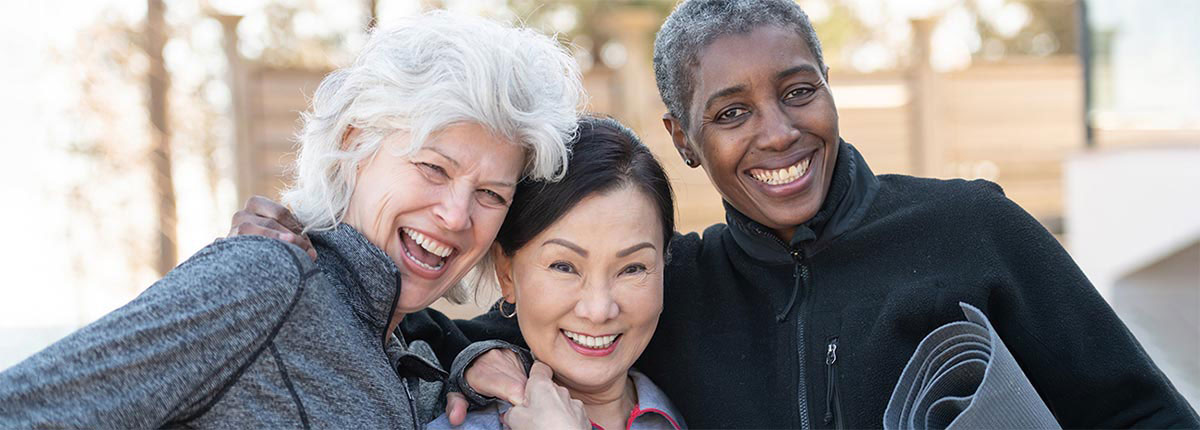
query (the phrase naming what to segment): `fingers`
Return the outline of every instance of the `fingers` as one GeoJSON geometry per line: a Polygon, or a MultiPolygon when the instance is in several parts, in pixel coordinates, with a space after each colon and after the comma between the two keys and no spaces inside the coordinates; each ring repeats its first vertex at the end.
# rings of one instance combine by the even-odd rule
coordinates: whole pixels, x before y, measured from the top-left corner
{"type": "Polygon", "coordinates": [[[243,215],[235,215],[235,224],[228,236],[231,237],[241,235],[255,235],[267,237],[291,243],[301,248],[313,259],[317,257],[315,249],[306,235],[293,233],[273,220],[255,216],[242,214],[243,215]]]}
{"type": "Polygon", "coordinates": [[[551,390],[561,397],[569,398],[565,389],[552,382],[551,378],[553,374],[552,370],[545,364],[536,360],[531,369],[529,377],[524,388],[527,395],[532,396],[551,390]]]}
{"type": "Polygon", "coordinates": [[[528,398],[527,404],[512,407],[502,418],[503,422],[514,429],[536,428],[590,429],[591,426],[581,401],[571,397],[569,391],[550,380],[554,372],[543,362],[535,362],[531,370],[527,388],[528,398]]]}
{"type": "Polygon", "coordinates": [[[251,223],[242,223],[235,226],[231,231],[229,236],[252,235],[262,236],[288,242],[293,241],[296,235],[278,230],[264,227],[251,223]]]}
{"type": "Polygon", "coordinates": [[[505,413],[500,416],[501,421],[504,425],[504,428],[516,430],[525,427],[521,424],[532,420],[527,416],[531,415],[529,410],[522,406],[514,406],[505,413]]]}
{"type": "Polygon", "coordinates": [[[549,382],[553,375],[553,370],[547,365],[540,361],[535,361],[530,371],[529,377],[530,381],[537,379],[543,380],[549,382]]]}
{"type": "Polygon", "coordinates": [[[287,208],[276,202],[267,198],[258,195],[248,198],[245,209],[259,216],[275,220],[287,229],[296,234],[300,234],[304,231],[302,225],[287,208]]]}
{"type": "Polygon", "coordinates": [[[445,412],[451,425],[456,427],[462,425],[465,420],[465,418],[468,406],[468,402],[464,396],[460,393],[454,392],[447,393],[447,404],[445,412]]]}
{"type": "Polygon", "coordinates": [[[514,352],[506,349],[494,349],[485,353],[475,360],[468,368],[465,375],[468,385],[481,395],[495,397],[506,401],[514,405],[524,404],[526,399],[526,382],[527,378],[520,360],[514,352]]]}
{"type": "Polygon", "coordinates": [[[294,244],[304,250],[313,260],[317,258],[316,251],[308,237],[302,233],[303,229],[301,225],[287,209],[277,203],[260,196],[253,196],[247,202],[245,208],[236,212],[233,218],[232,226],[229,236],[246,235],[258,235],[273,238],[294,244]]]}

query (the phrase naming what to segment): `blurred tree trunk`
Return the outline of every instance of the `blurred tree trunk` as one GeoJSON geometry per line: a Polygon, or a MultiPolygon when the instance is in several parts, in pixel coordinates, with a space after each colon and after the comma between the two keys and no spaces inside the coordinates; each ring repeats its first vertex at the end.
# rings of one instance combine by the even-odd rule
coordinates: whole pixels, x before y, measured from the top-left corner
{"type": "Polygon", "coordinates": [[[170,131],[168,127],[168,117],[167,92],[170,84],[163,57],[163,50],[166,38],[165,17],[165,7],[162,0],[148,0],[145,34],[145,47],[149,60],[148,78],[149,92],[149,113],[152,130],[152,149],[150,154],[154,186],[157,199],[158,233],[158,257],[155,267],[160,274],[164,274],[174,267],[177,259],[176,248],[176,200],[174,190],[172,172],[170,131]]]}
{"type": "Polygon", "coordinates": [[[369,32],[377,25],[378,21],[378,0],[366,0],[366,5],[367,23],[366,30],[369,32]]]}

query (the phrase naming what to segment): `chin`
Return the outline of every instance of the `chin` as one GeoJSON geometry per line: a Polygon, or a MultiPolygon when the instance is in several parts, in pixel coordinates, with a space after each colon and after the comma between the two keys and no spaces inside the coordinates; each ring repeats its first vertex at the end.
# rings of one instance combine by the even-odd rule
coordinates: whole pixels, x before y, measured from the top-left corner
{"type": "Polygon", "coordinates": [[[780,217],[771,217],[780,221],[781,228],[794,228],[807,222],[817,215],[820,208],[820,203],[806,203],[780,214],[780,217]]]}
{"type": "Polygon", "coordinates": [[[438,300],[449,288],[435,287],[414,282],[410,282],[406,279],[403,279],[401,287],[401,294],[397,303],[397,310],[406,314],[419,311],[426,308],[438,300]]]}
{"type": "Polygon", "coordinates": [[[610,366],[602,366],[582,365],[579,363],[569,362],[564,364],[565,370],[561,372],[559,368],[553,368],[558,379],[565,384],[577,387],[603,387],[618,379],[627,375],[629,367],[626,366],[620,369],[614,369],[610,366]]]}

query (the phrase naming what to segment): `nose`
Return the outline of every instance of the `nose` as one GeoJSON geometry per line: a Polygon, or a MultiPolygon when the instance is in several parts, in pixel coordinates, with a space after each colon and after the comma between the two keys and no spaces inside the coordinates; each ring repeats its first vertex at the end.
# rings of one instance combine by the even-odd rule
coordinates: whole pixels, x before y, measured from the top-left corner
{"type": "Polygon", "coordinates": [[[448,231],[462,231],[471,227],[472,191],[464,186],[451,185],[441,194],[439,203],[433,207],[433,213],[436,221],[440,227],[448,231]]]}
{"type": "Polygon", "coordinates": [[[600,281],[588,283],[584,288],[574,310],[576,315],[595,324],[601,324],[617,317],[620,311],[619,306],[613,298],[611,292],[611,283],[600,281]]]}
{"type": "Polygon", "coordinates": [[[795,125],[792,119],[785,110],[783,106],[777,104],[762,110],[760,115],[762,119],[759,127],[760,135],[756,146],[765,151],[782,151],[787,149],[795,142],[801,138],[801,132],[795,125]]]}

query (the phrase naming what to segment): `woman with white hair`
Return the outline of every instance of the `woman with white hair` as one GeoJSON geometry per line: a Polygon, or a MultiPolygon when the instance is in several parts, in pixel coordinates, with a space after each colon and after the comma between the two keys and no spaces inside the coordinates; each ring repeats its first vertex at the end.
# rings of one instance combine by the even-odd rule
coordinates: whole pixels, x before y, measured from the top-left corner
{"type": "Polygon", "coordinates": [[[138,428],[172,426],[231,427],[417,428],[442,412],[444,371],[428,342],[405,338],[396,328],[406,314],[418,312],[446,293],[483,260],[506,214],[517,183],[524,178],[556,179],[562,173],[583,90],[572,58],[548,37],[474,18],[433,13],[406,20],[394,28],[376,31],[353,64],[328,75],[319,87],[304,120],[294,186],[283,195],[321,256],[314,262],[300,247],[260,236],[244,235],[219,240],[203,249],[129,303],[0,374],[0,427],[138,428]]]}

